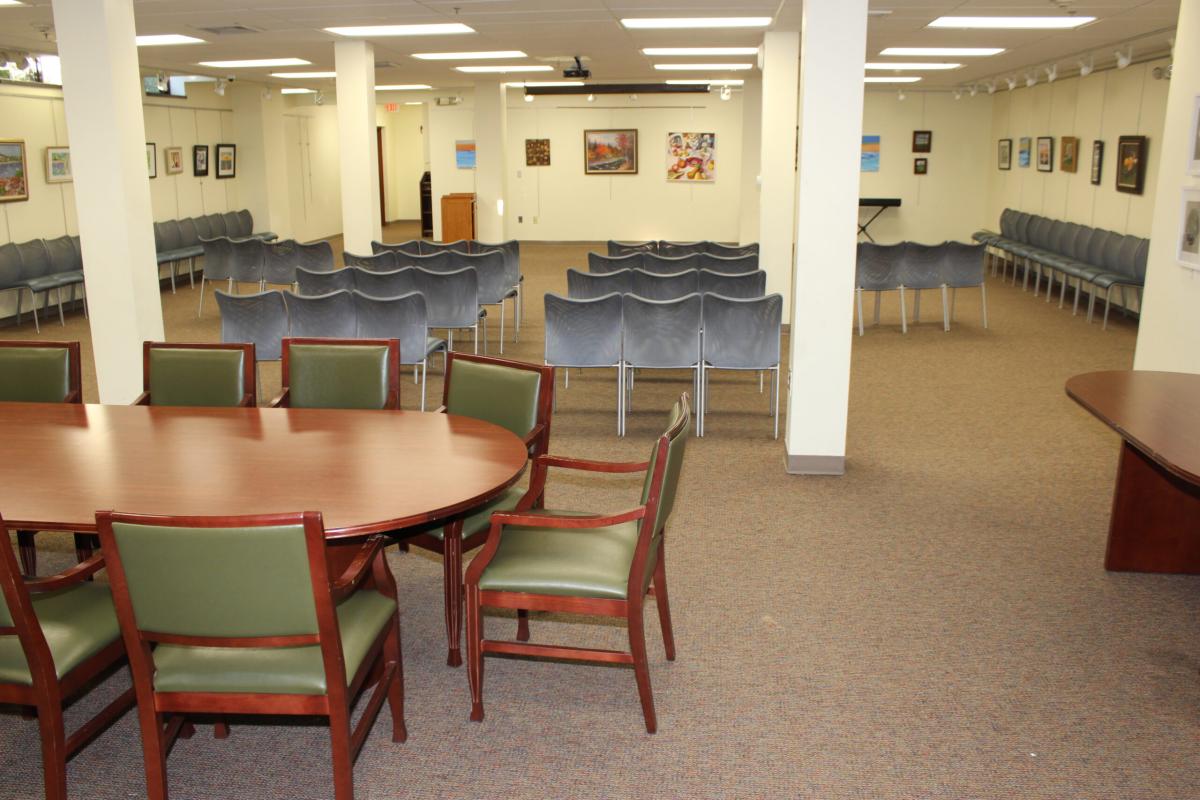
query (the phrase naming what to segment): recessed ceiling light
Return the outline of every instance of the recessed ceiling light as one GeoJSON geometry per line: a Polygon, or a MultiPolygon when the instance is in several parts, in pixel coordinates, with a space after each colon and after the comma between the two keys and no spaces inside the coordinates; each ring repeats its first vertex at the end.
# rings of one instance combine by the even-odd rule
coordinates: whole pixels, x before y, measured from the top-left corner
{"type": "Polygon", "coordinates": [[[18,0],[0,0],[0,6],[14,6],[25,5],[18,0]]]}
{"type": "Polygon", "coordinates": [[[664,81],[668,85],[701,85],[724,86],[740,86],[744,85],[744,80],[740,79],[673,79],[664,81]]]}
{"type": "Polygon", "coordinates": [[[916,71],[937,70],[947,70],[960,68],[963,64],[955,63],[946,63],[934,62],[920,63],[916,62],[910,63],[897,63],[869,62],[865,64],[865,69],[870,70],[912,70],[916,71]]]}
{"type": "Polygon", "coordinates": [[[292,87],[285,87],[280,89],[280,94],[287,95],[310,94],[315,93],[315,90],[306,88],[292,87]]]}
{"type": "Polygon", "coordinates": [[[553,71],[554,67],[547,65],[490,65],[488,66],[461,66],[454,68],[458,71],[466,73],[497,73],[520,72],[538,72],[553,71]]]}
{"type": "Polygon", "coordinates": [[[881,51],[878,55],[885,56],[940,56],[944,57],[991,56],[1005,52],[1005,48],[970,48],[948,47],[890,47],[881,51]]]}
{"type": "Polygon", "coordinates": [[[584,81],[529,81],[527,82],[508,82],[504,85],[509,88],[544,87],[577,86],[584,86],[584,81]]]}
{"type": "Polygon", "coordinates": [[[641,49],[643,54],[649,56],[716,56],[753,55],[758,52],[758,47],[650,47],[641,49]]]}
{"type": "Polygon", "coordinates": [[[336,71],[311,71],[309,72],[283,72],[271,73],[272,77],[291,79],[315,79],[336,78],[336,71]]]}
{"type": "Polygon", "coordinates": [[[474,29],[461,23],[441,23],[433,24],[392,25],[369,26],[329,27],[323,30],[342,36],[365,37],[412,36],[475,33],[474,29]]]}
{"type": "Polygon", "coordinates": [[[920,81],[921,77],[911,76],[868,76],[863,78],[865,83],[914,83],[920,81]]]}
{"type": "Polygon", "coordinates": [[[676,29],[699,28],[742,28],[765,27],[771,25],[772,17],[680,17],[678,18],[624,18],[620,20],[623,26],[630,29],[676,29]]]}
{"type": "Polygon", "coordinates": [[[467,60],[490,59],[521,58],[527,57],[527,53],[517,50],[510,50],[506,51],[451,52],[439,53],[412,53],[413,58],[424,60],[467,60]]]}
{"type": "Polygon", "coordinates": [[[698,70],[713,71],[739,71],[752,69],[754,65],[749,63],[698,63],[694,64],[684,63],[676,64],[654,64],[655,70],[673,71],[694,71],[698,70]]]}
{"type": "Polygon", "coordinates": [[[300,66],[311,65],[310,61],[297,58],[268,58],[266,59],[251,59],[198,62],[202,66],[217,68],[244,68],[267,67],[300,66]]]}
{"type": "Polygon", "coordinates": [[[178,34],[160,34],[156,35],[139,35],[135,37],[136,46],[152,46],[181,45],[201,43],[205,43],[205,40],[195,37],[178,34]]]}
{"type": "Polygon", "coordinates": [[[375,88],[376,91],[405,91],[428,90],[432,89],[432,85],[422,84],[394,84],[392,85],[377,85],[375,88]]]}
{"type": "Polygon", "coordinates": [[[1089,16],[1043,16],[1021,17],[986,16],[973,17],[955,16],[942,16],[932,21],[927,27],[934,28],[981,29],[1070,29],[1082,26],[1094,21],[1097,17],[1089,16]]]}

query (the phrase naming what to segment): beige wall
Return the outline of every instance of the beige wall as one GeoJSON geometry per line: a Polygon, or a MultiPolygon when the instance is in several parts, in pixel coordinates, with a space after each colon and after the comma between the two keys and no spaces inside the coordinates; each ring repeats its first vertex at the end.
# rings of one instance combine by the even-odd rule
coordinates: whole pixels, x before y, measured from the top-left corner
{"type": "Polygon", "coordinates": [[[384,128],[384,147],[383,156],[385,175],[386,209],[388,220],[420,220],[419,182],[422,174],[427,168],[424,152],[424,142],[425,110],[423,106],[409,106],[400,104],[396,111],[388,112],[383,105],[378,108],[378,124],[384,128]]]}
{"type": "Polygon", "coordinates": [[[300,241],[309,241],[339,234],[342,229],[338,146],[339,138],[335,105],[328,103],[318,106],[309,102],[290,105],[284,113],[284,134],[286,153],[289,207],[293,236],[300,241]]]}

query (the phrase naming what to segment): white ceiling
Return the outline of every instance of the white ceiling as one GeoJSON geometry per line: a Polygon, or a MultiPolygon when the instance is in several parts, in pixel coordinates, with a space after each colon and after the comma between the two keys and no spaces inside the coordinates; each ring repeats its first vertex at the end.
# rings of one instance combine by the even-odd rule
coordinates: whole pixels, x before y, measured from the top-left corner
{"type": "MultiPolygon", "coordinates": [[[[681,59],[648,58],[639,52],[643,46],[758,45],[762,35],[759,30],[627,31],[617,21],[626,16],[760,15],[774,17],[774,30],[798,30],[801,22],[801,0],[440,0],[135,0],[138,34],[181,33],[208,39],[206,44],[140,49],[141,63],[148,68],[195,74],[222,74],[289,85],[331,88],[332,81],[282,81],[266,77],[271,70],[212,70],[195,66],[198,61],[296,56],[314,62],[303,70],[333,70],[333,36],[321,28],[332,26],[460,21],[476,29],[477,34],[374,39],[376,61],[392,64],[377,69],[376,83],[428,83],[439,89],[471,85],[473,77],[453,71],[454,63],[418,61],[410,57],[413,52],[520,49],[531,56],[513,63],[538,63],[582,55],[598,82],[694,77],[699,78],[739,77],[733,73],[664,73],[653,70],[653,62],[681,59]],[[257,32],[215,36],[201,29],[229,25],[248,26],[257,32]]],[[[1135,39],[1135,58],[1166,54],[1178,14],[1179,0],[989,0],[871,0],[871,10],[892,12],[869,20],[868,58],[875,60],[885,46],[997,46],[1009,49],[999,56],[966,60],[963,69],[924,74],[924,80],[905,89],[946,89],[1014,73],[1023,79],[1025,69],[1058,62],[1060,76],[1076,70],[1074,53],[1094,53],[1097,68],[1112,63],[1114,46],[1135,39]],[[1100,19],[1075,31],[962,31],[926,29],[927,22],[943,14],[971,15],[1062,14],[1064,8],[1100,19]]],[[[47,40],[41,30],[53,25],[50,0],[26,0],[27,6],[0,7],[0,48],[54,53],[52,27],[47,40]]],[[[530,74],[530,80],[560,78],[556,61],[556,73],[530,74]]],[[[728,59],[754,62],[753,56],[728,59]]]]}

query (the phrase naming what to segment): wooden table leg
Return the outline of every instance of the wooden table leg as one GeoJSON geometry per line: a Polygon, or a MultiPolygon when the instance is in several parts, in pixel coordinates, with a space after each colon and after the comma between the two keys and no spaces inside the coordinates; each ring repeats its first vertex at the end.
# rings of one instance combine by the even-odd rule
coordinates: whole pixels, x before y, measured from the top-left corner
{"type": "Polygon", "coordinates": [[[1182,574],[1200,574],[1200,487],[1185,481],[1168,472],[1125,441],[1123,445],[1115,490],[1105,562],[1106,570],[1182,574]]]}

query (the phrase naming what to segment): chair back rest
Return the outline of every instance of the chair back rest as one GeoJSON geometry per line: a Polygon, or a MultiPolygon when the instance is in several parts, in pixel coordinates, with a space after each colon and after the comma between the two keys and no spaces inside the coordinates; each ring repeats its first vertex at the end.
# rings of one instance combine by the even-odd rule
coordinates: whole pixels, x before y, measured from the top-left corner
{"type": "Polygon", "coordinates": [[[274,290],[251,294],[234,295],[218,290],[215,295],[221,318],[221,342],[226,343],[253,343],[256,361],[274,361],[281,359],[281,343],[289,328],[288,313],[282,291],[274,290]]]}
{"type": "Polygon", "coordinates": [[[1148,263],[1148,256],[1150,243],[1149,239],[1139,237],[1135,248],[1132,255],[1132,269],[1131,276],[1138,281],[1144,282],[1148,263]]]}
{"type": "Polygon", "coordinates": [[[299,260],[297,265],[314,270],[328,270],[334,268],[334,256],[332,248],[328,241],[318,241],[306,244],[297,244],[296,250],[299,260]]]}
{"type": "Polygon", "coordinates": [[[199,242],[199,235],[197,227],[196,220],[192,218],[185,218],[178,221],[180,237],[180,247],[187,248],[198,246],[199,242]]]}
{"type": "Polygon", "coordinates": [[[759,257],[757,253],[749,253],[737,256],[724,256],[707,253],[696,256],[696,263],[699,268],[727,274],[739,274],[759,270],[759,257]]]}
{"type": "MultiPolygon", "coordinates": [[[[263,244],[263,278],[266,283],[277,284],[293,284],[297,282],[296,268],[300,265],[299,244],[293,239],[289,239],[263,244]]],[[[331,265],[323,270],[312,271],[326,271],[332,269],[331,265]]]]}
{"type": "Polygon", "coordinates": [[[251,212],[247,208],[236,212],[238,223],[239,236],[249,236],[253,235],[253,220],[251,212]]]}
{"type": "Polygon", "coordinates": [[[703,358],[712,367],[730,369],[766,369],[780,364],[780,342],[782,318],[782,295],[776,294],[751,299],[731,298],[716,294],[704,294],[703,299],[703,358]]]}
{"type": "Polygon", "coordinates": [[[696,270],[700,268],[702,257],[706,254],[698,253],[690,253],[679,256],[667,256],[654,253],[644,253],[643,258],[643,264],[641,269],[647,272],[662,275],[673,274],[687,270],[696,270]]]}
{"type": "Polygon", "coordinates": [[[703,294],[712,293],[734,298],[756,298],[765,296],[766,280],[766,271],[757,270],[739,274],[725,274],[702,269],[699,273],[699,286],[698,291],[703,294]]]}
{"type": "Polygon", "coordinates": [[[232,236],[237,233],[230,233],[225,219],[223,215],[219,213],[207,214],[207,219],[213,236],[217,237],[232,236]]]}
{"type": "Polygon", "coordinates": [[[654,300],[675,300],[699,291],[699,271],[691,269],[671,274],[655,274],[642,270],[632,270],[632,293],[644,298],[654,300]]]}
{"type": "Polygon", "coordinates": [[[885,291],[898,288],[900,284],[900,264],[904,256],[904,243],[887,245],[868,242],[860,242],[857,247],[856,270],[856,288],[868,291],[885,291]]]}
{"type": "Polygon", "coordinates": [[[356,282],[357,270],[350,268],[337,269],[326,271],[316,272],[300,267],[296,267],[296,281],[301,295],[310,296],[322,295],[338,291],[350,291],[356,289],[356,282]]]}
{"type": "Polygon", "coordinates": [[[427,317],[425,299],[419,292],[411,291],[400,295],[373,296],[360,292],[354,292],[357,321],[357,337],[367,339],[396,339],[399,343],[400,364],[419,364],[426,358],[428,333],[427,317]]]}
{"type": "Polygon", "coordinates": [[[1049,229],[1046,234],[1046,240],[1045,249],[1055,253],[1062,253],[1066,252],[1067,244],[1067,237],[1069,233],[1068,223],[1061,220],[1055,220],[1050,223],[1049,229]]]}
{"type": "Polygon", "coordinates": [[[433,272],[453,272],[464,268],[467,264],[461,263],[460,255],[449,250],[445,250],[426,255],[414,256],[397,252],[397,264],[400,268],[414,266],[433,272]]]}
{"type": "Polygon", "coordinates": [[[238,282],[259,283],[262,279],[264,266],[264,243],[258,239],[239,239],[231,241],[231,270],[233,279],[238,282]]]}
{"type": "Polygon", "coordinates": [[[642,493],[642,504],[647,506],[647,516],[643,524],[638,546],[644,560],[643,574],[639,576],[631,575],[631,584],[640,576],[642,592],[649,586],[657,561],[660,539],[673,511],[690,428],[691,412],[687,394],[682,394],[669,413],[667,428],[655,443],[650,456],[642,493]]]}
{"type": "Polygon", "coordinates": [[[701,241],[689,242],[676,242],[661,240],[658,243],[657,252],[661,255],[671,257],[680,257],[698,253],[703,253],[707,252],[708,242],[701,241]]]}
{"type": "Polygon", "coordinates": [[[1111,232],[1103,229],[1094,228],[1089,241],[1085,262],[1096,267],[1104,267],[1105,254],[1108,248],[1108,241],[1116,235],[1111,232]]]}
{"type": "Polygon", "coordinates": [[[283,293],[288,314],[290,335],[294,337],[348,339],[355,338],[357,327],[353,298],[349,290],[341,290],[315,296],[299,296],[289,292],[283,293]]]}
{"type": "Polygon", "coordinates": [[[16,245],[20,260],[21,268],[21,278],[26,280],[45,276],[51,274],[49,255],[44,240],[39,239],[21,243],[16,245]]]}
{"type": "Polygon", "coordinates": [[[60,403],[69,401],[82,402],[78,396],[81,380],[78,342],[48,342],[5,340],[0,342],[0,401],[15,402],[37,402],[60,403]]]}
{"type": "Polygon", "coordinates": [[[429,255],[456,250],[467,252],[471,250],[470,244],[470,240],[462,239],[449,242],[437,242],[426,240],[419,240],[419,255],[429,255]]]}
{"type": "Polygon", "coordinates": [[[367,270],[377,272],[390,272],[399,269],[397,253],[391,250],[385,250],[376,254],[368,256],[358,255],[343,251],[343,262],[346,267],[355,266],[367,270]]]}
{"type": "Polygon", "coordinates": [[[1029,243],[1029,227],[1033,216],[1025,212],[1018,212],[1015,223],[1015,238],[1019,243],[1029,243]]]}
{"type": "Polygon", "coordinates": [[[293,408],[356,409],[394,409],[399,407],[399,345],[395,339],[340,339],[286,338],[283,343],[283,384],[289,391],[289,405],[293,408]]]}
{"type": "Polygon", "coordinates": [[[750,255],[758,256],[759,252],[759,247],[758,243],[749,243],[742,245],[728,245],[717,242],[710,241],[705,243],[705,252],[716,256],[734,258],[750,255]]]}
{"type": "Polygon", "coordinates": [[[1015,224],[1017,212],[1010,208],[1005,208],[1000,215],[999,224],[1001,235],[1010,239],[1014,237],[1015,224]]]}
{"type": "Polygon", "coordinates": [[[197,232],[197,240],[211,238],[216,234],[213,233],[210,221],[207,216],[198,216],[191,219],[197,232]]]}
{"type": "Polygon", "coordinates": [[[480,419],[502,427],[524,439],[540,421],[547,426],[547,432],[542,435],[538,454],[545,452],[548,436],[553,369],[515,361],[449,352],[443,402],[447,413],[480,419]]]}
{"type": "Polygon", "coordinates": [[[13,286],[21,280],[21,261],[19,252],[15,243],[0,244],[0,287],[8,288],[13,286]]]}
{"type": "Polygon", "coordinates": [[[399,269],[388,272],[376,272],[356,267],[349,267],[345,269],[354,271],[353,288],[365,295],[377,298],[393,298],[418,290],[416,281],[414,268],[407,268],[399,269]]]}
{"type": "Polygon", "coordinates": [[[77,238],[69,236],[64,236],[45,241],[45,245],[49,259],[50,274],[64,273],[82,270],[82,262],[77,238]]]}
{"type": "Polygon", "coordinates": [[[475,253],[485,252],[491,250],[499,250],[504,253],[506,272],[509,279],[509,285],[515,287],[520,281],[520,248],[518,240],[512,240],[496,243],[488,243],[475,240],[469,240],[470,252],[475,253]]]}
{"type": "Polygon", "coordinates": [[[620,256],[608,256],[593,252],[589,252],[587,256],[588,262],[588,273],[602,274],[637,268],[641,268],[643,264],[643,253],[639,251],[620,256]]]}
{"type": "Polygon", "coordinates": [[[465,268],[452,272],[432,272],[418,267],[414,276],[418,289],[425,297],[430,328],[458,328],[473,327],[478,324],[479,315],[478,298],[478,279],[474,268],[465,268]]]}
{"type": "Polygon", "coordinates": [[[942,286],[944,282],[942,266],[943,250],[941,245],[927,245],[914,242],[905,242],[899,269],[899,282],[906,288],[912,289],[935,288],[942,286]]]}
{"type": "Polygon", "coordinates": [[[420,240],[411,240],[406,242],[396,243],[386,243],[371,241],[372,253],[376,255],[387,252],[417,256],[422,254],[422,244],[420,240]]]}
{"type": "Polygon", "coordinates": [[[592,299],[605,296],[612,293],[627,293],[632,291],[633,281],[633,274],[631,270],[625,269],[619,271],[604,273],[583,272],[573,269],[567,269],[568,297],[572,299],[592,299]]]}
{"type": "Polygon", "coordinates": [[[970,244],[959,242],[948,242],[941,245],[942,251],[941,265],[943,282],[950,287],[968,287],[981,286],[984,282],[985,277],[984,260],[985,246],[981,244],[970,244]]]}
{"type": "Polygon", "coordinates": [[[636,367],[682,368],[695,366],[701,357],[699,339],[702,310],[701,295],[695,294],[669,301],[656,301],[630,294],[623,297],[623,316],[622,345],[625,362],[636,367]]]}
{"type": "Polygon", "coordinates": [[[621,358],[622,294],[614,293],[588,299],[565,298],[552,293],[545,294],[545,340],[544,359],[547,364],[568,367],[609,367],[617,365],[621,358]]]}
{"type": "Polygon", "coordinates": [[[507,273],[504,252],[496,249],[476,254],[469,254],[450,250],[450,263],[457,268],[470,267],[476,269],[478,282],[478,296],[480,304],[500,304],[513,286],[507,273]]]}
{"type": "Polygon", "coordinates": [[[1096,233],[1096,229],[1086,226],[1081,225],[1072,243],[1070,257],[1078,261],[1086,263],[1088,258],[1091,240],[1096,233]]]}
{"type": "Polygon", "coordinates": [[[227,235],[233,238],[241,238],[249,236],[251,231],[247,230],[243,230],[243,222],[236,211],[228,211],[223,214],[227,235]]]}
{"type": "Polygon", "coordinates": [[[214,238],[201,240],[204,258],[203,270],[205,280],[228,280],[232,275],[232,241],[223,235],[219,235],[214,238]]]}
{"type": "Polygon", "coordinates": [[[253,400],[255,393],[254,344],[227,346],[210,344],[204,345],[184,346],[144,342],[144,389],[150,393],[150,403],[155,406],[238,407],[248,394],[253,400]]]}
{"type": "Polygon", "coordinates": [[[657,241],[633,242],[622,242],[609,240],[606,245],[607,249],[606,251],[608,256],[619,256],[626,255],[637,252],[648,252],[653,253],[657,252],[657,241]]]}
{"type": "MultiPolygon", "coordinates": [[[[31,597],[11,545],[8,529],[0,517],[0,627],[16,627],[17,655],[23,657],[27,668],[39,661],[53,670],[53,659],[35,612],[31,597]]],[[[31,678],[35,678],[34,669],[30,669],[31,678]]],[[[0,637],[0,643],[7,639],[6,635],[0,637]]]]}
{"type": "Polygon", "coordinates": [[[153,223],[153,228],[157,252],[165,252],[178,249],[183,245],[178,220],[167,220],[153,223]]]}

